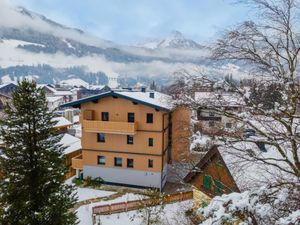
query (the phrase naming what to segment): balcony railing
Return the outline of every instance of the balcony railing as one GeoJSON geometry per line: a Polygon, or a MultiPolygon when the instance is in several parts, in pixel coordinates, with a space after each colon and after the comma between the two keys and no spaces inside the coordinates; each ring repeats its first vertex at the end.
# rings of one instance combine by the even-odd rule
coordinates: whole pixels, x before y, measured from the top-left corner
{"type": "Polygon", "coordinates": [[[73,158],[72,159],[72,168],[75,169],[83,169],[83,162],[82,155],[79,155],[73,158]]]}
{"type": "Polygon", "coordinates": [[[82,125],[84,132],[103,133],[118,134],[133,135],[136,133],[137,127],[137,123],[120,122],[110,121],[106,121],[88,120],[82,120],[82,125]]]}

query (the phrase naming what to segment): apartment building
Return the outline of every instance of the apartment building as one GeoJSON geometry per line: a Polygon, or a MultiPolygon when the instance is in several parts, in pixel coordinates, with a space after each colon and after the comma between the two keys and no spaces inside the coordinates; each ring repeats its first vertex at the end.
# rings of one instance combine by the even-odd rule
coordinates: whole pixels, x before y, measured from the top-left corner
{"type": "MultiPolygon", "coordinates": [[[[101,177],[105,182],[110,183],[147,187],[152,187],[162,189],[167,179],[167,164],[173,158],[172,154],[179,155],[171,151],[172,115],[173,111],[172,100],[170,96],[157,92],[150,92],[143,89],[140,91],[123,90],[117,91],[110,91],[64,104],[64,107],[77,107],[81,109],[80,121],[82,126],[82,155],[73,159],[73,166],[77,171],[77,176],[90,177],[94,178],[101,177]]],[[[188,151],[188,146],[182,146],[179,151],[188,151]]],[[[180,112],[174,117],[180,117],[180,112]]]]}

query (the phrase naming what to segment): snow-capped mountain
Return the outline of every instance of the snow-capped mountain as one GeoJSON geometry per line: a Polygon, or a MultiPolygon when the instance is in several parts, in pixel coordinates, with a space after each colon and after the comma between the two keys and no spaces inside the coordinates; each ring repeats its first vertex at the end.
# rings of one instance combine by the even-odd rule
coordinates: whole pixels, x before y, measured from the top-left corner
{"type": "Polygon", "coordinates": [[[172,49],[189,49],[189,50],[193,49],[200,50],[204,48],[203,46],[194,41],[190,39],[185,38],[183,34],[181,32],[177,31],[172,31],[170,35],[168,37],[161,39],[153,39],[137,45],[137,46],[146,48],[151,49],[171,48],[172,49]]]}
{"type": "MultiPolygon", "coordinates": [[[[143,46],[128,46],[122,45],[98,38],[88,34],[81,30],[67,27],[38,14],[21,7],[16,7],[8,3],[10,1],[0,1],[0,81],[5,82],[11,80],[15,81],[27,77],[31,77],[42,83],[58,83],[63,80],[74,79],[78,78],[91,84],[99,84],[103,85],[113,81],[114,83],[118,82],[124,85],[133,86],[139,83],[152,83],[153,79],[158,84],[167,84],[172,76],[181,69],[194,71],[200,68],[208,68],[209,64],[206,59],[207,50],[194,41],[186,38],[179,32],[173,32],[170,36],[152,43],[147,43],[143,46]]],[[[214,68],[214,76],[225,76],[224,71],[216,73],[214,68]]]]}

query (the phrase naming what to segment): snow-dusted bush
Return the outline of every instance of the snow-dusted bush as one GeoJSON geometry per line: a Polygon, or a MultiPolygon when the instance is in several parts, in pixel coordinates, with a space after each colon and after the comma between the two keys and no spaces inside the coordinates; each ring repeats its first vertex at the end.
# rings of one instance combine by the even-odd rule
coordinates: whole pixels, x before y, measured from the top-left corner
{"type": "Polygon", "coordinates": [[[197,131],[191,136],[190,149],[192,151],[207,151],[213,146],[213,142],[212,138],[206,135],[201,134],[199,131],[197,131]]]}

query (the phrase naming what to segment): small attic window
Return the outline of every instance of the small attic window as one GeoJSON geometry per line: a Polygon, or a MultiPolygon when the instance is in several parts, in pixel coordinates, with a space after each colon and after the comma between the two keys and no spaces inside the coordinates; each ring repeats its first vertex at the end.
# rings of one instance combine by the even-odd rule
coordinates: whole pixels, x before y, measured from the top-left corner
{"type": "Polygon", "coordinates": [[[155,96],[154,92],[150,92],[149,95],[150,98],[154,98],[155,96]]]}

